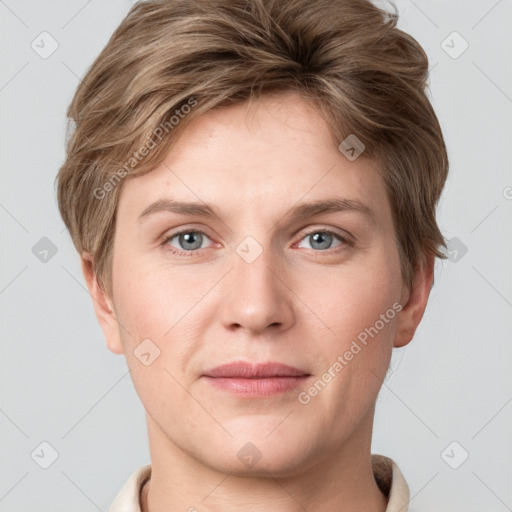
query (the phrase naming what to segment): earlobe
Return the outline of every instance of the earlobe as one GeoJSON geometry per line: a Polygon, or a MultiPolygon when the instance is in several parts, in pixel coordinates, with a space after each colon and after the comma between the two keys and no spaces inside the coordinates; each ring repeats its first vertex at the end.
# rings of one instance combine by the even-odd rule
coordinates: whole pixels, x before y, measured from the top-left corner
{"type": "Polygon", "coordinates": [[[423,316],[433,282],[433,277],[434,257],[430,257],[426,263],[415,271],[412,285],[408,292],[402,309],[397,317],[394,343],[394,347],[402,347],[408,344],[413,338],[416,330],[423,316]]]}
{"type": "Polygon", "coordinates": [[[107,346],[109,350],[116,354],[123,354],[123,349],[120,337],[119,327],[113,305],[110,299],[101,287],[99,283],[94,269],[93,258],[89,253],[84,252],[81,256],[81,265],[83,274],[93,302],[95,313],[106,340],[107,346]]]}

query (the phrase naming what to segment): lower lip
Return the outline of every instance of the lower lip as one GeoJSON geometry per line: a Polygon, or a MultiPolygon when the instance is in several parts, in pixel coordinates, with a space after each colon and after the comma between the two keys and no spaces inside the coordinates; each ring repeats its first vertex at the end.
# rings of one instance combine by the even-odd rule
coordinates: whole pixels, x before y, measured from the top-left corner
{"type": "Polygon", "coordinates": [[[237,395],[251,397],[264,397],[276,395],[292,390],[300,386],[307,380],[309,376],[278,377],[260,378],[239,378],[213,377],[203,376],[213,386],[221,390],[233,393],[237,395]]]}

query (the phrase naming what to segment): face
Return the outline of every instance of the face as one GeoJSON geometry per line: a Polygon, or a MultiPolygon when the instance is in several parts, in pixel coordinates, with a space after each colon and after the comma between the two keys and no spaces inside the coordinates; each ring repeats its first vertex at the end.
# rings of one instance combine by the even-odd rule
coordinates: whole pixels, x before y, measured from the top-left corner
{"type": "Polygon", "coordinates": [[[112,262],[113,312],[98,313],[111,351],[125,355],[138,394],[146,410],[151,431],[205,465],[226,472],[254,473],[269,471],[276,475],[291,475],[312,467],[327,457],[369,446],[375,400],[389,363],[392,345],[414,330],[421,316],[426,298],[417,306],[406,305],[412,294],[403,288],[390,205],[376,164],[361,156],[351,162],[333,144],[327,125],[313,107],[291,92],[212,111],[191,122],[162,164],[148,174],[126,180],[120,195],[112,262]],[[223,377],[212,369],[231,362],[252,364],[277,363],[295,368],[295,374],[267,364],[267,379],[238,364],[223,377]],[[177,203],[194,203],[206,210],[178,207],[177,203]]]}

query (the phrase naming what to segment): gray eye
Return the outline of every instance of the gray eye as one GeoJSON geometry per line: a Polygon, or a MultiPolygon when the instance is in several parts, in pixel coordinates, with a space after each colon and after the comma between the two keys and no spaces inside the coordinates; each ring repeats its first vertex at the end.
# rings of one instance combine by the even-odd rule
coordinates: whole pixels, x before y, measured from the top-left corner
{"type": "Polygon", "coordinates": [[[333,248],[342,244],[344,241],[341,237],[335,234],[328,231],[321,230],[317,230],[312,232],[308,234],[303,238],[301,243],[306,240],[309,244],[309,248],[314,249],[320,251],[333,248]],[[335,245],[332,243],[337,241],[339,242],[335,245]]]}
{"type": "Polygon", "coordinates": [[[176,238],[178,239],[179,249],[190,250],[195,250],[201,248],[203,241],[203,233],[196,231],[188,231],[175,235],[171,240],[176,238]]]}
{"type": "Polygon", "coordinates": [[[311,244],[312,248],[321,249],[328,249],[333,241],[333,237],[331,234],[324,232],[319,232],[309,235],[310,240],[312,241],[311,244]]]}

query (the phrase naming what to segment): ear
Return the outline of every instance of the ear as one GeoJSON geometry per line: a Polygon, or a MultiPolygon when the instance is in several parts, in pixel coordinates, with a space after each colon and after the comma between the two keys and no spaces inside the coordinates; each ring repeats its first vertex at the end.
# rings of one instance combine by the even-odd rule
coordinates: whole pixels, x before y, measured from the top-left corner
{"type": "Polygon", "coordinates": [[[109,350],[116,354],[123,354],[123,349],[120,337],[119,326],[111,300],[101,287],[98,282],[94,268],[93,259],[89,253],[84,252],[81,256],[81,265],[83,274],[93,301],[93,305],[97,319],[104,334],[109,350]]]}
{"type": "Polygon", "coordinates": [[[413,338],[415,332],[423,316],[433,282],[434,256],[428,258],[427,262],[416,270],[413,277],[413,282],[410,289],[405,289],[403,295],[403,307],[397,316],[394,344],[394,347],[402,347],[408,344],[413,338]]]}

